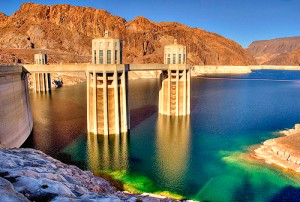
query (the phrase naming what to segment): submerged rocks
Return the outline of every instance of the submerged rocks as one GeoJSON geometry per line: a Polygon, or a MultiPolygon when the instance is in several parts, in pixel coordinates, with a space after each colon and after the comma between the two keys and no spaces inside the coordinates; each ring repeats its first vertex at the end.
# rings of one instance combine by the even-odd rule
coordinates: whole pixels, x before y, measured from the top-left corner
{"type": "Polygon", "coordinates": [[[140,195],[135,195],[119,191],[116,190],[110,183],[103,179],[95,176],[90,171],[82,171],[77,166],[67,165],[39,151],[32,149],[8,149],[0,148],[0,188],[1,200],[6,201],[84,201],[88,200],[99,201],[137,201],[141,200],[146,201],[173,201],[172,199],[164,198],[158,198],[150,196],[140,195]]]}

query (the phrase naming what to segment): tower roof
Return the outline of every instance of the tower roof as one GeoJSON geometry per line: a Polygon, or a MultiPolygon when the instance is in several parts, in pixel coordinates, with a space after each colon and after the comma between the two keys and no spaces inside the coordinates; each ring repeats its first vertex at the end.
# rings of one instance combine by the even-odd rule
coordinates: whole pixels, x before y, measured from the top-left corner
{"type": "Polygon", "coordinates": [[[109,31],[105,30],[103,37],[94,38],[93,40],[104,39],[112,39],[121,40],[119,38],[115,38],[111,37],[109,31]]]}
{"type": "Polygon", "coordinates": [[[164,47],[171,47],[178,46],[185,47],[185,45],[179,44],[177,43],[177,39],[174,39],[174,43],[172,44],[167,45],[164,47]]]}
{"type": "Polygon", "coordinates": [[[178,46],[185,47],[185,45],[174,43],[175,44],[171,44],[164,46],[167,47],[171,47],[178,46]]]}

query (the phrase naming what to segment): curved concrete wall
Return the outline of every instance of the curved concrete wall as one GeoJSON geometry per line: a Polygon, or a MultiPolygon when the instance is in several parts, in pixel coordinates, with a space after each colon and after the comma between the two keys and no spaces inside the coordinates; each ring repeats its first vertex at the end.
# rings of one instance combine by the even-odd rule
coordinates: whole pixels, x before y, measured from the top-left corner
{"type": "Polygon", "coordinates": [[[30,106],[28,90],[27,74],[23,71],[21,66],[0,65],[0,147],[20,147],[31,133],[33,125],[32,115],[30,106]]]}

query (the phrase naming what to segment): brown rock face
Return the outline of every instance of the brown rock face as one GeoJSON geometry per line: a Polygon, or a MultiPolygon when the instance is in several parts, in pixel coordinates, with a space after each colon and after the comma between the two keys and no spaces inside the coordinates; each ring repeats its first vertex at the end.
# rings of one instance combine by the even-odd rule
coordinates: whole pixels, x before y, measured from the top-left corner
{"type": "Polygon", "coordinates": [[[48,63],[89,63],[90,61],[90,56],[84,56],[76,54],[74,54],[66,52],[49,50],[41,49],[16,49],[0,48],[0,63],[16,63],[29,64],[33,62],[34,54],[42,52],[46,54],[47,54],[47,59],[48,63]]]}
{"type": "Polygon", "coordinates": [[[252,42],[247,49],[248,52],[253,55],[259,64],[276,65],[299,65],[300,57],[300,37],[289,37],[287,38],[282,38],[269,40],[257,41],[252,42]]]}
{"type": "Polygon", "coordinates": [[[295,50],[294,50],[290,52],[284,53],[281,54],[269,60],[266,64],[271,65],[300,65],[300,48],[295,50]]]}
{"type": "Polygon", "coordinates": [[[15,54],[11,53],[12,54],[7,53],[6,51],[0,50],[0,62],[10,64],[18,62],[17,60],[16,62],[16,58],[15,54]]]}
{"type": "Polygon", "coordinates": [[[195,28],[191,28],[181,24],[172,22],[166,22],[158,23],[150,21],[143,17],[138,17],[129,22],[122,18],[117,16],[113,16],[106,11],[89,8],[66,5],[57,5],[49,6],[30,3],[24,3],[16,13],[9,17],[0,14],[0,48],[18,49],[44,49],[51,50],[83,56],[90,57],[91,51],[91,42],[93,38],[101,37],[106,29],[111,32],[111,36],[123,39],[123,63],[163,63],[163,47],[177,39],[179,43],[187,45],[188,61],[190,64],[207,65],[243,65],[256,64],[256,61],[239,45],[233,41],[225,38],[219,35],[195,28]]]}

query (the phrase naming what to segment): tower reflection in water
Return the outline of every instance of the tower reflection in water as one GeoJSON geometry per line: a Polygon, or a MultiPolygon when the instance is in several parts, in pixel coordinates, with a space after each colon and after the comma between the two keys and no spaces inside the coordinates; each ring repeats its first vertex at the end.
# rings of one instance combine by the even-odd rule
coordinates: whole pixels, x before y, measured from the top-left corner
{"type": "Polygon", "coordinates": [[[87,163],[88,165],[88,169],[92,171],[95,175],[101,171],[107,171],[126,170],[128,166],[128,134],[114,135],[104,136],[89,134],[87,137],[88,159],[87,163]]]}
{"type": "Polygon", "coordinates": [[[156,165],[162,179],[160,179],[164,181],[175,186],[178,186],[177,189],[180,189],[183,184],[189,162],[189,155],[190,133],[190,116],[171,116],[159,115],[157,123],[157,138],[156,142],[157,152],[157,161],[156,165]]]}

